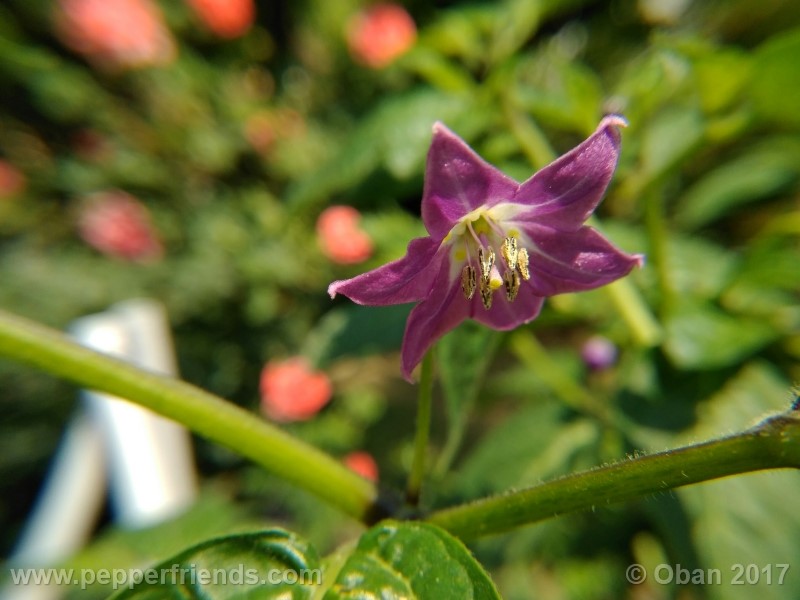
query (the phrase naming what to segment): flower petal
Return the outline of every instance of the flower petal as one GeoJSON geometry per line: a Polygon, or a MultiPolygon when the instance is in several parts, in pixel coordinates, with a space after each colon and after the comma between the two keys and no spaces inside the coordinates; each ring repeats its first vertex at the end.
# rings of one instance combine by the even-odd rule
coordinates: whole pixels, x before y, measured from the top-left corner
{"type": "Polygon", "coordinates": [[[521,297],[527,287],[540,296],[550,296],[561,293],[589,290],[612,282],[628,274],[634,267],[643,265],[643,256],[626,253],[617,248],[598,232],[590,227],[584,227],[574,232],[558,231],[549,227],[526,225],[525,236],[531,238],[525,241],[530,257],[529,267],[531,274],[531,278],[519,293],[521,297]]]}
{"type": "Polygon", "coordinates": [[[620,143],[619,128],[627,125],[622,117],[612,115],[603,119],[594,134],[572,150],[539,171],[521,185],[513,203],[530,207],[518,214],[515,219],[547,225],[563,231],[577,231],[594,210],[601,200],[612,177],[619,157],[620,143]]]}
{"type": "Polygon", "coordinates": [[[504,296],[505,291],[501,289],[496,292],[491,309],[487,310],[478,302],[473,302],[473,311],[470,316],[475,320],[487,326],[497,330],[511,330],[536,318],[541,310],[545,299],[532,293],[529,288],[522,288],[514,302],[508,302],[504,296]]]}
{"type": "Polygon", "coordinates": [[[350,279],[335,281],[328,286],[328,293],[333,299],[339,292],[359,304],[371,306],[381,306],[420,301],[427,297],[433,283],[433,279],[438,273],[447,250],[442,251],[438,258],[439,243],[427,237],[412,240],[407,247],[407,254],[402,258],[350,279]]]}
{"type": "Polygon", "coordinates": [[[434,239],[442,240],[462,216],[482,206],[491,206],[499,202],[510,201],[516,192],[518,184],[481,158],[459,137],[438,121],[433,128],[433,140],[428,153],[421,210],[423,221],[428,231],[434,239]]]}
{"type": "Polygon", "coordinates": [[[411,311],[406,325],[401,352],[401,368],[405,380],[412,381],[411,374],[413,370],[422,360],[425,354],[436,341],[463,321],[469,316],[470,303],[464,299],[458,279],[449,279],[450,266],[448,258],[441,264],[429,296],[421,302],[411,311]]]}

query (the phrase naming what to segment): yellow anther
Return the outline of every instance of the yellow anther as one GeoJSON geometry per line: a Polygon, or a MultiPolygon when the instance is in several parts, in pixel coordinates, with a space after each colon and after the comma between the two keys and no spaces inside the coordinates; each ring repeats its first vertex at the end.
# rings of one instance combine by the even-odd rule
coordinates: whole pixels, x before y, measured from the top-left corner
{"type": "Polygon", "coordinates": [[[508,270],[504,272],[504,284],[506,292],[506,296],[509,302],[513,302],[517,296],[521,284],[519,275],[516,271],[508,270]]]}
{"type": "Polygon", "coordinates": [[[479,287],[480,289],[481,298],[483,305],[486,310],[490,309],[492,305],[493,295],[493,289],[488,283],[481,280],[479,287]]]}
{"type": "Polygon", "coordinates": [[[530,279],[529,264],[529,258],[526,248],[520,248],[518,252],[517,263],[517,268],[522,277],[526,281],[530,279]]]}
{"type": "Polygon", "coordinates": [[[464,296],[467,300],[471,300],[474,295],[476,287],[476,270],[470,265],[466,265],[462,271],[461,278],[461,285],[464,296]]]}
{"type": "Polygon", "coordinates": [[[517,239],[514,237],[506,237],[501,247],[501,253],[509,269],[512,271],[516,270],[518,259],[518,250],[517,239]]]}
{"type": "Polygon", "coordinates": [[[481,280],[486,282],[488,284],[490,277],[491,271],[494,265],[495,259],[495,253],[491,246],[487,247],[479,247],[478,254],[481,271],[481,280]]]}

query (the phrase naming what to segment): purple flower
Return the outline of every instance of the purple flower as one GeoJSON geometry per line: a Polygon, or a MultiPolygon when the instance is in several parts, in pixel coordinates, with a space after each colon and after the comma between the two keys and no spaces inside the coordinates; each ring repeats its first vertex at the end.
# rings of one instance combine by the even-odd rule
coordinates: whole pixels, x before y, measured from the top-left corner
{"type": "Polygon", "coordinates": [[[616,167],[620,144],[619,128],[627,124],[620,116],[607,116],[588,139],[520,184],[481,159],[465,142],[439,122],[434,125],[432,143],[428,154],[421,210],[428,237],[411,240],[405,257],[348,280],[332,282],[328,290],[332,298],[341,293],[359,304],[377,306],[418,302],[408,318],[402,348],[402,374],[411,381],[411,372],[434,342],[469,317],[497,330],[510,330],[537,317],[546,297],[561,293],[589,290],[612,282],[642,264],[642,256],[623,253],[595,230],[583,224],[601,200],[616,167]]]}

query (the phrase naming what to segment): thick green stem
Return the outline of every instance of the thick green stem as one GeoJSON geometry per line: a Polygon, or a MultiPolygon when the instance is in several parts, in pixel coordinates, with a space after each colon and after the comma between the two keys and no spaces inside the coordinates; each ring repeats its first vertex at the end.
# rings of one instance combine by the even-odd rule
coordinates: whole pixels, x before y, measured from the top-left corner
{"type": "Polygon", "coordinates": [[[121,361],[84,348],[60,333],[22,318],[0,311],[0,355],[41,369],[86,387],[121,397],[181,423],[196,433],[221,444],[251,459],[269,471],[328,502],[363,522],[375,519],[377,492],[372,484],[354,473],[333,458],[241,408],[179,380],[143,371],[121,361]]]}
{"type": "Polygon", "coordinates": [[[757,426],[744,432],[716,440],[628,460],[619,463],[564,477],[535,487],[434,512],[426,520],[443,528],[465,540],[496,534],[562,514],[600,507],[641,496],[717,478],[764,469],[795,467],[800,469],[800,412],[793,411],[767,419],[757,426]]]}
{"type": "Polygon", "coordinates": [[[424,476],[431,422],[432,405],[433,369],[433,351],[429,350],[422,362],[420,379],[416,429],[413,458],[406,490],[406,501],[413,506],[418,505],[424,476]]]}

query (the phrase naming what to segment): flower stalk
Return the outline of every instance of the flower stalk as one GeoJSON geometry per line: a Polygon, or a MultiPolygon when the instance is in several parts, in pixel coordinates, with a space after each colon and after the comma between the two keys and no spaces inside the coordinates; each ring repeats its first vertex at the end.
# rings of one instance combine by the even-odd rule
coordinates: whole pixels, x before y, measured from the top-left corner
{"type": "Polygon", "coordinates": [[[422,360],[417,411],[417,418],[413,457],[406,492],[406,502],[411,506],[418,507],[425,471],[427,454],[431,423],[433,379],[433,352],[431,349],[422,360]]]}

